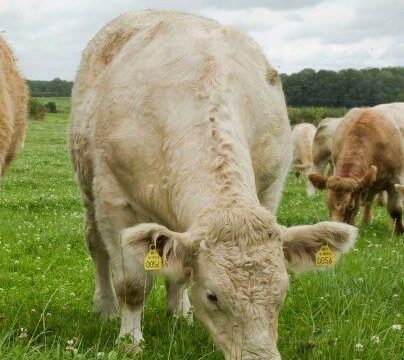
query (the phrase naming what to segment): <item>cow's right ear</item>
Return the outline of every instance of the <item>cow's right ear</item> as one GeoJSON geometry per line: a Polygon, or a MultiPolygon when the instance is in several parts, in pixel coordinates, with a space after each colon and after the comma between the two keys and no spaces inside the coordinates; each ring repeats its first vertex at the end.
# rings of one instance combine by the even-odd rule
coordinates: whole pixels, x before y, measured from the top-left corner
{"type": "Polygon", "coordinates": [[[315,173],[311,173],[307,175],[309,180],[313,185],[314,187],[320,190],[324,190],[326,188],[327,184],[328,177],[322,174],[315,173]]]}
{"type": "Polygon", "coordinates": [[[164,226],[153,223],[145,223],[124,229],[121,233],[121,244],[126,265],[131,266],[130,262],[136,262],[137,266],[143,267],[145,257],[152,247],[156,249],[157,253],[161,256],[163,264],[161,271],[163,275],[176,282],[185,282],[188,278],[191,272],[191,263],[193,252],[193,246],[188,233],[181,233],[172,231],[164,226]]]}

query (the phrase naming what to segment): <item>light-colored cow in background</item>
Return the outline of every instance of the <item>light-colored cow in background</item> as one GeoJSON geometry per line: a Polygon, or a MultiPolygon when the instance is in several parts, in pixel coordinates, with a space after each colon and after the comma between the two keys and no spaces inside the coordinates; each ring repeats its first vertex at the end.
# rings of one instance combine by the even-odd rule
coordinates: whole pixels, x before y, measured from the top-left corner
{"type": "Polygon", "coordinates": [[[402,222],[402,208],[400,199],[394,184],[404,182],[404,140],[397,124],[404,116],[404,104],[387,104],[371,108],[355,108],[349,111],[337,128],[332,149],[332,156],[335,167],[333,176],[327,176],[315,173],[309,174],[309,178],[318,189],[327,189],[327,200],[331,219],[352,223],[361,204],[366,204],[364,216],[364,223],[370,223],[370,205],[375,195],[381,191],[386,190],[388,194],[388,201],[387,208],[395,224],[395,231],[399,234],[403,233],[404,229],[402,222]]]}
{"type": "Polygon", "coordinates": [[[312,269],[315,254],[323,244],[328,244],[337,255],[351,248],[357,229],[345,224],[328,222],[287,228],[276,223],[275,214],[292,155],[291,133],[280,79],[255,42],[234,28],[222,26],[217,22],[194,16],[172,12],[144,11],[125,14],[105,26],[90,43],[84,53],[73,91],[70,133],[70,151],[86,209],[86,240],[96,268],[95,310],[109,316],[115,311],[117,296],[121,314],[121,336],[131,335],[135,352],[143,338],[141,327],[143,303],[150,290],[154,274],[144,271],[143,260],[151,245],[155,245],[164,262],[162,273],[167,278],[168,310],[187,316],[190,309],[185,283],[189,277],[192,284],[192,301],[197,317],[203,321],[227,359],[280,359],[277,347],[277,317],[288,286],[287,266],[295,270],[312,269]]]}
{"type": "Polygon", "coordinates": [[[336,129],[340,122],[341,122],[342,118],[330,118],[330,117],[322,120],[319,124],[316,131],[313,142],[312,150],[313,166],[311,170],[313,172],[319,173],[323,173],[329,165],[328,172],[333,173],[333,165],[331,159],[331,155],[332,143],[333,139],[336,129]]]}
{"type": "Polygon", "coordinates": [[[0,36],[0,177],[3,175],[6,168],[15,157],[17,152],[21,147],[24,141],[25,137],[27,117],[27,109],[28,91],[26,85],[17,68],[15,58],[10,48],[6,43],[4,39],[0,36]]]}
{"type": "MultiPolygon", "coordinates": [[[[305,178],[308,172],[309,172],[313,165],[312,152],[312,148],[314,136],[316,131],[316,127],[312,124],[308,123],[301,123],[294,126],[292,130],[293,156],[292,166],[296,176],[298,177],[302,174],[305,178]]],[[[307,192],[310,196],[313,192],[312,188],[311,183],[307,181],[307,192]]]]}

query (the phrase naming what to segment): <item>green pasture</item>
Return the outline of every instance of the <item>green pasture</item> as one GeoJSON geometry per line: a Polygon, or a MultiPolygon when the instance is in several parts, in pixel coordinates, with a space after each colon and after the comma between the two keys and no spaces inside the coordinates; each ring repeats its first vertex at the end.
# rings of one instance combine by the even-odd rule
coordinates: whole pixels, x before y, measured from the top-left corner
{"type": "MultiPolygon", "coordinates": [[[[73,177],[67,153],[66,138],[68,115],[67,110],[58,114],[47,114],[44,122],[30,121],[25,148],[7,172],[0,187],[0,360],[97,359],[130,359],[114,345],[119,328],[118,320],[104,321],[92,313],[93,266],[84,246],[83,235],[83,213],[78,190],[73,177]]],[[[372,226],[360,229],[360,235],[354,250],[347,254],[333,270],[319,271],[298,276],[291,275],[290,290],[279,317],[279,348],[284,360],[322,359],[343,360],[365,359],[404,360],[404,330],[397,330],[397,325],[404,323],[404,261],[403,238],[392,235],[386,210],[375,205],[375,216],[372,226]]],[[[141,360],[173,359],[194,360],[223,359],[199,321],[189,326],[185,321],[168,318],[165,314],[163,281],[159,280],[155,285],[145,307],[144,333],[146,342],[144,352],[135,358],[141,360]]],[[[311,199],[306,197],[304,185],[291,175],[288,179],[278,217],[279,222],[288,226],[328,219],[322,193],[311,199]]],[[[56,101],[59,108],[69,109],[69,101],[65,98],[47,98],[46,101],[56,101]]]]}

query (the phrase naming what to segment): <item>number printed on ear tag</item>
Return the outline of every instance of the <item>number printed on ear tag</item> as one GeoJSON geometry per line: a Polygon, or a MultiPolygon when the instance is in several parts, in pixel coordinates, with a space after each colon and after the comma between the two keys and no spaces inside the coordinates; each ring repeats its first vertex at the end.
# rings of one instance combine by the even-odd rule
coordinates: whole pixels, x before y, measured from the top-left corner
{"type": "Polygon", "coordinates": [[[148,253],[144,258],[144,269],[147,271],[160,270],[162,267],[162,259],[161,257],[156,250],[154,245],[151,245],[148,253]]]}
{"type": "Polygon", "coordinates": [[[316,266],[319,266],[326,267],[334,265],[335,261],[335,253],[330,249],[328,245],[322,245],[318,252],[316,253],[315,258],[316,262],[316,266]]]}

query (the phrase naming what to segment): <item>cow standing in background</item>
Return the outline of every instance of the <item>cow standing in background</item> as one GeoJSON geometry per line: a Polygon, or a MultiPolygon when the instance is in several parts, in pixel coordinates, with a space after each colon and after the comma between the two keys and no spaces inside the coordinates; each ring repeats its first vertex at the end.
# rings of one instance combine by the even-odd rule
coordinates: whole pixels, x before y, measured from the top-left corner
{"type": "Polygon", "coordinates": [[[151,288],[154,274],[144,270],[144,257],[153,245],[164,261],[161,273],[166,276],[168,311],[188,317],[190,307],[185,282],[192,277],[192,302],[196,315],[205,325],[227,359],[251,360],[256,359],[280,360],[277,345],[277,317],[288,285],[287,266],[298,271],[314,267],[314,254],[326,243],[337,254],[349,250],[356,236],[356,229],[349,225],[330,222],[287,228],[278,224],[274,216],[291,159],[291,134],[280,78],[254,41],[233,27],[225,27],[215,21],[176,12],[142,11],[127,13],[106,25],[89,44],[84,53],[73,91],[70,133],[70,151],[86,210],[86,239],[96,270],[94,309],[107,316],[113,314],[118,302],[121,315],[120,337],[131,337],[133,351],[139,351],[143,337],[141,321],[144,302],[151,288]]]}
{"type": "MultiPolygon", "coordinates": [[[[343,118],[324,118],[319,124],[314,138],[312,151],[313,157],[313,166],[310,172],[323,174],[327,169],[327,174],[330,176],[333,172],[332,153],[331,155],[333,141],[336,130],[342,119],[343,118]]],[[[377,203],[382,206],[385,206],[387,202],[387,193],[383,191],[376,195],[377,203]]],[[[369,213],[371,210],[367,207],[364,213],[369,213]]],[[[314,187],[310,194],[314,196],[314,187]]],[[[367,204],[364,206],[371,206],[371,204],[367,204]]],[[[365,218],[364,221],[368,221],[365,218]]]]}
{"type": "Polygon", "coordinates": [[[3,175],[6,168],[15,157],[17,152],[22,146],[24,142],[26,129],[27,117],[27,111],[28,91],[25,83],[17,68],[15,58],[10,48],[0,35],[0,177],[3,175]]]}
{"type": "Polygon", "coordinates": [[[333,137],[338,126],[342,119],[343,118],[324,118],[319,124],[314,137],[312,148],[313,168],[312,166],[311,172],[320,173],[324,173],[328,164],[328,172],[330,175],[333,171],[333,167],[331,155],[333,137]]]}
{"type": "MultiPolygon", "coordinates": [[[[292,164],[294,169],[295,174],[298,178],[301,175],[305,176],[312,167],[313,165],[312,152],[312,148],[314,136],[316,132],[316,128],[313,124],[307,123],[301,123],[294,126],[292,130],[293,156],[293,160],[292,164]]],[[[307,183],[307,192],[310,196],[313,193],[311,185],[308,181],[307,183]]]]}
{"type": "Polygon", "coordinates": [[[374,197],[378,192],[386,190],[388,194],[388,202],[387,207],[390,215],[394,222],[394,229],[397,234],[402,234],[404,230],[402,222],[402,208],[400,198],[394,184],[403,182],[404,176],[404,142],[397,124],[397,118],[404,116],[404,112],[393,111],[386,105],[382,107],[368,108],[355,108],[349,111],[337,128],[332,149],[332,155],[335,166],[333,176],[313,173],[308,176],[314,186],[320,189],[327,189],[327,202],[331,219],[346,222],[352,224],[361,204],[365,204],[364,223],[370,223],[370,205],[374,197]]]}

